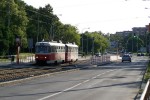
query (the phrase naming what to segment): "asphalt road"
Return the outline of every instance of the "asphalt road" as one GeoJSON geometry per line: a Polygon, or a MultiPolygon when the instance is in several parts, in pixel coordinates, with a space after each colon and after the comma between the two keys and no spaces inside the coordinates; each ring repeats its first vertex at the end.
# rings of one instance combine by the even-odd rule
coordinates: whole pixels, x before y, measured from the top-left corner
{"type": "Polygon", "coordinates": [[[0,87],[0,100],[134,100],[138,92],[145,68],[146,63],[148,58],[144,57],[134,57],[131,59],[133,59],[131,63],[129,62],[118,62],[103,66],[94,66],[90,65],[83,68],[85,69],[68,72],[60,73],[59,73],[52,75],[34,79],[26,81],[23,83],[17,83],[16,85],[0,87]]]}

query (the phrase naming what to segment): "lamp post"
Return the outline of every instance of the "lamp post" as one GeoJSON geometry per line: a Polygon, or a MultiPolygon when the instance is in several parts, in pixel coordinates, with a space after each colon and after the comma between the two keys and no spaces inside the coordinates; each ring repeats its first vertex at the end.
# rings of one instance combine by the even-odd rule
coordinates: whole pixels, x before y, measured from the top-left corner
{"type": "Polygon", "coordinates": [[[119,39],[117,42],[117,61],[118,61],[119,49],[119,39]]]}
{"type": "Polygon", "coordinates": [[[87,28],[83,28],[82,31],[82,54],[83,52],[83,31],[86,29],[91,29],[89,27],[87,28]]]}
{"type": "Polygon", "coordinates": [[[19,64],[19,56],[20,46],[20,42],[21,42],[19,37],[17,35],[16,39],[16,43],[17,49],[16,48],[17,52],[16,51],[17,55],[16,63],[19,64]]]}
{"type": "MultiPolygon", "coordinates": [[[[51,30],[51,35],[52,33],[51,37],[53,41],[55,36],[54,35],[54,30],[53,32],[54,27],[54,23],[55,24],[53,20],[53,19],[52,17],[52,21],[51,30]]],[[[57,14],[57,16],[62,16],[62,14],[57,14]]]]}
{"type": "MultiPolygon", "coordinates": [[[[126,45],[126,51],[127,53],[128,45],[127,47],[128,43],[129,39],[128,38],[126,45]]],[[[131,43],[133,44],[133,42],[131,43]]],[[[133,45],[132,46],[133,49],[133,45]]]]}
{"type": "Polygon", "coordinates": [[[139,45],[138,40],[139,39],[137,34],[137,53],[138,53],[138,49],[139,47],[138,44],[139,45]]]}
{"type": "Polygon", "coordinates": [[[92,44],[92,57],[94,54],[94,36],[93,38],[92,41],[93,39],[92,44]]]}

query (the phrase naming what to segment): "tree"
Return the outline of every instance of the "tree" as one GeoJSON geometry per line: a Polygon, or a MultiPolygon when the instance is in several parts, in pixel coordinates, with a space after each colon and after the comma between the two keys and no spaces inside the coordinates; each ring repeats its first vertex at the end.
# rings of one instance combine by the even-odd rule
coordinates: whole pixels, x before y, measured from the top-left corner
{"type": "Polygon", "coordinates": [[[127,44],[127,51],[132,52],[132,48],[133,48],[133,52],[138,52],[139,49],[144,46],[144,43],[142,39],[137,36],[132,36],[134,37],[130,37],[128,40],[126,46],[127,44]]]}
{"type": "Polygon", "coordinates": [[[66,24],[65,26],[64,24],[63,30],[62,39],[64,42],[65,43],[69,43],[67,42],[73,43],[74,42],[78,45],[80,45],[80,36],[76,28],[76,27],[69,25],[71,24],[66,24]]]}
{"type": "Polygon", "coordinates": [[[83,42],[84,40],[83,45],[83,52],[89,51],[87,52],[92,52],[93,46],[93,41],[94,43],[94,52],[102,52],[102,53],[108,48],[109,44],[107,38],[106,39],[103,35],[103,33],[99,32],[87,32],[83,33],[83,42]],[[88,43],[88,49],[87,46],[87,41],[88,43]]]}
{"type": "Polygon", "coordinates": [[[26,16],[25,7],[25,3],[23,1],[17,0],[2,0],[0,4],[0,11],[2,14],[2,16],[0,16],[1,23],[0,24],[1,27],[0,27],[2,31],[0,33],[0,38],[2,38],[1,42],[0,40],[2,47],[0,51],[0,54],[5,54],[14,53],[14,50],[13,49],[15,45],[15,36],[17,36],[21,37],[21,42],[23,47],[26,47],[27,43],[26,36],[26,26],[28,22],[28,20],[26,16]]]}

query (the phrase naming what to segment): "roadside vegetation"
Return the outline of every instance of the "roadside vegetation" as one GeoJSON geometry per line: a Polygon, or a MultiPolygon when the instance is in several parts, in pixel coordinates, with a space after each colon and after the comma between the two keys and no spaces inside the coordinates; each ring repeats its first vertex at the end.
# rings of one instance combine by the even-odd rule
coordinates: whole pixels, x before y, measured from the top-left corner
{"type": "Polygon", "coordinates": [[[150,79],[150,61],[149,59],[149,63],[148,63],[146,72],[144,76],[144,82],[145,82],[149,81],[147,80],[150,79]]]}
{"type": "Polygon", "coordinates": [[[103,51],[108,48],[107,38],[103,36],[104,33],[97,31],[99,32],[88,32],[86,35],[86,32],[79,33],[77,27],[69,24],[63,24],[59,19],[58,15],[54,14],[53,11],[53,7],[49,4],[45,5],[45,7],[42,7],[36,8],[32,6],[27,4],[22,0],[1,0],[0,5],[0,15],[1,13],[0,20],[0,56],[11,55],[15,55],[17,46],[18,44],[21,48],[20,47],[21,52],[29,52],[29,49],[33,48],[32,49],[34,53],[35,47],[35,43],[43,40],[44,38],[44,41],[53,41],[51,40],[57,41],[61,40],[64,43],[73,43],[75,42],[80,48],[84,47],[82,53],[85,53],[87,50],[84,49],[88,49],[88,52],[88,53],[93,52],[91,48],[93,43],[96,47],[97,46],[94,50],[96,52],[100,50],[103,51]],[[20,40],[19,41],[18,40],[16,44],[16,39],[20,40]],[[87,42],[88,44],[88,48],[87,47],[87,42]]]}

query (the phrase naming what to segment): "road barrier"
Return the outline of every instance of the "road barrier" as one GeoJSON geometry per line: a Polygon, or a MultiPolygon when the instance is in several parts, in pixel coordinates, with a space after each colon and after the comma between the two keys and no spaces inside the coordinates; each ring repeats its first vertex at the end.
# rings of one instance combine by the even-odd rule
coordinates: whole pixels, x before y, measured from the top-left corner
{"type": "Polygon", "coordinates": [[[110,62],[110,56],[106,55],[101,55],[103,56],[98,57],[100,56],[92,56],[91,59],[91,64],[96,65],[100,65],[101,64],[110,62]]]}
{"type": "Polygon", "coordinates": [[[150,100],[150,80],[148,80],[145,88],[140,99],[141,100],[150,100]]]}
{"type": "MultiPolygon", "coordinates": [[[[0,65],[5,65],[15,63],[17,62],[17,58],[16,55],[11,55],[7,56],[0,56],[0,65]]],[[[35,55],[22,55],[24,56],[19,56],[19,64],[22,63],[34,63],[35,61],[35,55]]]]}

